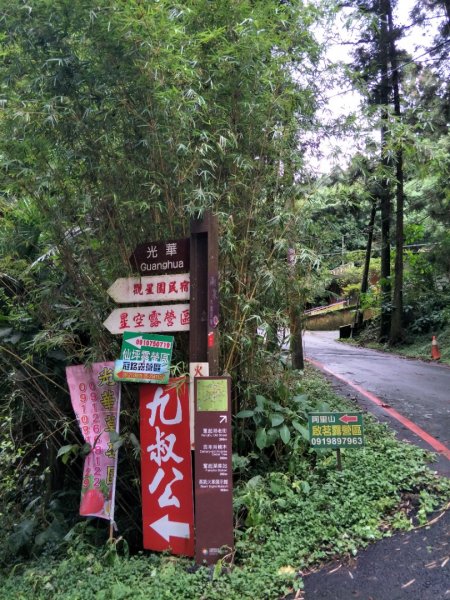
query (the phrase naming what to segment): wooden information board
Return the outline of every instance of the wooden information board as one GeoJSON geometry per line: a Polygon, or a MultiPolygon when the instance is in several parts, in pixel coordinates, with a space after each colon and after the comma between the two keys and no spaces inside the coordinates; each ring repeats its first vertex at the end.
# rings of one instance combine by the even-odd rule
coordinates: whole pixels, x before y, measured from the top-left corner
{"type": "Polygon", "coordinates": [[[195,388],[195,509],[196,544],[195,558],[197,563],[213,564],[233,550],[232,467],[230,381],[230,377],[201,377],[194,380],[195,388]]]}

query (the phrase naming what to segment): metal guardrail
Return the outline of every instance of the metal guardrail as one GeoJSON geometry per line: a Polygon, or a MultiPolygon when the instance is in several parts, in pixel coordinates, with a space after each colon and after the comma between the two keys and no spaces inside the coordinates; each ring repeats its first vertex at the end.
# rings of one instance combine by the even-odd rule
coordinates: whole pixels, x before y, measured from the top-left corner
{"type": "Polygon", "coordinates": [[[318,307],[315,307],[311,309],[305,310],[303,314],[306,315],[310,315],[318,313],[329,310],[329,309],[342,308],[349,305],[349,301],[348,300],[344,300],[335,303],[318,307]]]}

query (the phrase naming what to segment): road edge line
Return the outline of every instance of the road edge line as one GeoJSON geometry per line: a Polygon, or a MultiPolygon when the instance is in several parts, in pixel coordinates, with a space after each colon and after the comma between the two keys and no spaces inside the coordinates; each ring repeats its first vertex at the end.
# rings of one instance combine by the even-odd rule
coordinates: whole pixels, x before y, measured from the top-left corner
{"type": "Polygon", "coordinates": [[[450,449],[413,422],[385,403],[375,395],[340,375],[335,373],[320,362],[310,358],[306,358],[305,360],[319,369],[327,373],[351,387],[366,398],[384,410],[390,416],[395,419],[418,436],[435,450],[439,454],[450,460],[450,449]]]}

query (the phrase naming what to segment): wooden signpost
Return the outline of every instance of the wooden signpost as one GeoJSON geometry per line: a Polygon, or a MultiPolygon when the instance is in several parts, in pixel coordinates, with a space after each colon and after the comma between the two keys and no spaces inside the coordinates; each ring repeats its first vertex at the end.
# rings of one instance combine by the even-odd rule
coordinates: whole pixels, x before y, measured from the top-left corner
{"type": "MultiPolygon", "coordinates": [[[[138,245],[128,260],[142,277],[118,278],[107,292],[118,303],[142,304],[114,309],[103,325],[113,334],[125,334],[127,341],[126,351],[131,341],[138,344],[142,363],[143,341],[146,333],[189,331],[190,397],[185,383],[174,392],[174,387],[158,385],[154,378],[151,385],[142,385],[140,395],[143,523],[144,527],[144,547],[155,550],[170,550],[177,554],[194,555],[194,543],[192,481],[190,471],[192,449],[195,458],[195,556],[198,563],[212,564],[233,550],[232,471],[230,377],[219,377],[219,347],[218,330],[219,320],[218,219],[207,210],[201,218],[190,220],[190,238],[148,242],[138,245]]],[[[135,367],[132,360],[122,355],[120,365],[123,379],[132,378],[135,367]]]]}
{"type": "Polygon", "coordinates": [[[191,266],[191,287],[190,304],[191,318],[190,345],[189,350],[191,362],[209,362],[209,375],[217,375],[219,368],[219,349],[218,330],[219,316],[218,311],[219,303],[218,280],[218,227],[217,218],[208,212],[200,219],[191,220],[191,242],[190,246],[191,266]]]}

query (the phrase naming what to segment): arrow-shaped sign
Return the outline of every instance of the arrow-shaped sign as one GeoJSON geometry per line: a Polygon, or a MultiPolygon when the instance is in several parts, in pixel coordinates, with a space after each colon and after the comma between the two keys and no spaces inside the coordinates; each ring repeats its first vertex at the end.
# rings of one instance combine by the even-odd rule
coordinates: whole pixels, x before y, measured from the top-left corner
{"type": "Polygon", "coordinates": [[[108,295],[117,303],[143,303],[182,300],[188,300],[190,295],[190,277],[189,273],[143,277],[118,278],[107,290],[108,295]]]}
{"type": "Polygon", "coordinates": [[[227,423],[227,415],[220,415],[220,424],[225,423],[227,423]]]}
{"type": "Polygon", "coordinates": [[[169,517],[166,513],[163,517],[152,523],[149,526],[153,529],[163,538],[168,542],[170,541],[170,537],[176,537],[190,539],[190,528],[188,523],[177,522],[169,520],[169,517]]]}
{"type": "Polygon", "coordinates": [[[125,331],[138,334],[143,333],[148,333],[185,331],[189,331],[189,304],[172,304],[168,305],[160,305],[116,308],[102,324],[113,334],[121,334],[125,331]]]}
{"type": "Polygon", "coordinates": [[[353,422],[358,422],[358,416],[356,415],[343,415],[343,416],[339,418],[339,420],[347,424],[353,422]]]}

